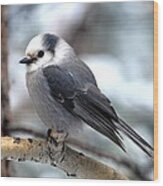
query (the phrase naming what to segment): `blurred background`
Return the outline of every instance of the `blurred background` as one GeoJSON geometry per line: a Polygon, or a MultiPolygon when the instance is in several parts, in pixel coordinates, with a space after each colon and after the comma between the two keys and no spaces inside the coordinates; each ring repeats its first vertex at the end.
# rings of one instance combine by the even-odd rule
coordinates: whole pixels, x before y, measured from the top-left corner
{"type": "MultiPolygon", "coordinates": [[[[10,135],[22,137],[33,137],[45,135],[47,129],[38,117],[34,109],[28,94],[25,81],[26,68],[18,63],[24,54],[25,49],[31,38],[40,33],[45,32],[52,32],[64,38],[75,50],[78,55],[91,69],[95,75],[98,85],[102,91],[111,101],[120,116],[139,132],[149,143],[153,145],[153,17],[153,13],[154,5],[152,1],[150,2],[136,1],[138,2],[120,2],[98,3],[63,3],[28,5],[16,5],[4,6],[8,34],[7,39],[8,72],[10,88],[9,93],[11,116],[10,124],[8,124],[7,130],[10,135]]],[[[122,152],[117,146],[101,135],[88,128],[86,128],[79,136],[79,140],[83,144],[78,148],[96,159],[105,163],[114,168],[131,179],[148,180],[153,180],[153,161],[149,158],[134,144],[129,140],[125,138],[126,153],[122,152]]],[[[10,162],[8,167],[11,176],[18,177],[42,177],[67,178],[64,172],[55,168],[37,163],[28,162],[22,163],[14,162],[10,162]]]]}

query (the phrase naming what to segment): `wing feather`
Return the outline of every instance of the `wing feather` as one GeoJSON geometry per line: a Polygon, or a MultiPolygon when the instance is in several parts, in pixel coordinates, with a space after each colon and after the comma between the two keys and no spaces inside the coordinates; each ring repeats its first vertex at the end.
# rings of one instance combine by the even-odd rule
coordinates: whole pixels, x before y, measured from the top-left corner
{"type": "MultiPolygon", "coordinates": [[[[80,70],[78,74],[75,69],[75,73],[69,69],[67,64],[67,66],[57,67],[59,66],[49,66],[44,69],[43,72],[48,82],[52,97],[57,101],[72,114],[76,117],[81,119],[90,126],[107,137],[120,147],[124,152],[125,150],[122,139],[121,132],[127,136],[141,148],[144,152],[150,156],[152,156],[153,152],[153,148],[135,131],[125,122],[119,118],[111,104],[110,100],[103,94],[99,90],[94,79],[90,78],[88,70],[80,70]],[[80,77],[87,77],[83,79],[80,77]],[[82,74],[86,72],[86,75],[82,74]]],[[[79,68],[76,66],[72,66],[71,68],[79,68]]]]}

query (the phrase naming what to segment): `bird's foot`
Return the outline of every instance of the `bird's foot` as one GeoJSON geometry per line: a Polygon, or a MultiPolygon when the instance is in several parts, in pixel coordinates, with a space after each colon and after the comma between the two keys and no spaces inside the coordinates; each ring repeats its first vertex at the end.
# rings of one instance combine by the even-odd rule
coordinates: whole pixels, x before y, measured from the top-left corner
{"type": "Polygon", "coordinates": [[[63,131],[58,131],[57,129],[57,131],[54,129],[48,129],[47,134],[47,139],[50,143],[51,142],[55,143],[56,147],[59,143],[63,143],[67,137],[69,135],[63,131]]]}
{"type": "Polygon", "coordinates": [[[65,143],[64,143],[67,136],[67,133],[66,133],[62,131],[57,131],[53,129],[48,129],[47,134],[47,143],[50,154],[49,152],[49,156],[51,160],[51,164],[56,165],[58,162],[62,162],[64,159],[64,154],[66,147],[65,148],[65,143]],[[55,152],[57,151],[57,153],[53,153],[55,152]],[[59,159],[56,161],[54,160],[59,159]]]}

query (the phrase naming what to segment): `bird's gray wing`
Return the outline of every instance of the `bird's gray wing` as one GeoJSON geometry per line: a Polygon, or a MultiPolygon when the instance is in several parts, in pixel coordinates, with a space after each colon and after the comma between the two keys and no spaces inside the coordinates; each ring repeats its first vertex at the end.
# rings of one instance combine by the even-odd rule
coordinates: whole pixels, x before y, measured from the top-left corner
{"type": "Polygon", "coordinates": [[[103,94],[100,91],[97,86],[87,79],[87,81],[81,78],[86,76],[80,72],[82,74],[74,74],[74,71],[70,71],[70,69],[59,66],[49,66],[43,69],[43,73],[46,78],[50,88],[52,97],[56,100],[66,108],[68,112],[72,113],[74,116],[79,118],[96,130],[104,135],[110,139],[125,151],[124,146],[122,142],[122,138],[119,132],[120,130],[127,135],[131,139],[145,152],[151,157],[151,153],[152,147],[126,123],[118,117],[114,109],[111,104],[110,100],[103,94]]]}
{"type": "MultiPolygon", "coordinates": [[[[83,80],[85,79],[79,81],[79,74],[78,75],[71,71],[66,68],[59,66],[49,66],[43,69],[43,71],[44,76],[45,76],[49,86],[51,93],[52,97],[60,103],[65,108],[75,116],[80,118],[93,128],[100,132],[109,138],[122,148],[124,150],[122,142],[121,142],[119,133],[116,128],[114,124],[111,120],[106,123],[105,118],[99,111],[98,108],[95,107],[88,102],[87,97],[87,92],[89,92],[89,86],[86,85],[93,85],[92,83],[88,81],[88,77],[87,80],[83,80]],[[87,81],[84,86],[82,85],[81,81],[87,81]]],[[[112,117],[117,117],[111,107],[110,108],[110,115],[112,115],[112,117]]],[[[100,100],[98,101],[99,98],[97,96],[97,105],[100,100]]],[[[97,95],[93,94],[92,93],[92,97],[97,95]]],[[[79,73],[82,73],[80,70],[79,73]]],[[[86,78],[85,75],[84,78],[86,78]]]]}

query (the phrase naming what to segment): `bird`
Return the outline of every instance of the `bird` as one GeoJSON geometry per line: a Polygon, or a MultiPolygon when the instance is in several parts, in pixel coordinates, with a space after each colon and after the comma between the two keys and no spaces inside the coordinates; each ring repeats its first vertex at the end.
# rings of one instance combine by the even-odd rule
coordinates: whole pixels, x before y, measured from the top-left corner
{"type": "Polygon", "coordinates": [[[25,55],[19,62],[21,64],[26,64],[26,83],[28,91],[34,105],[35,109],[43,123],[51,129],[55,129],[57,131],[61,131],[65,132],[70,136],[72,136],[81,130],[84,125],[89,125],[89,126],[109,139],[118,146],[126,153],[126,149],[122,135],[125,135],[135,143],[149,157],[153,157],[153,147],[127,123],[117,113],[108,97],[104,95],[98,87],[95,77],[90,69],[83,61],[79,59],[75,51],[64,39],[53,33],[41,33],[41,34],[34,36],[30,41],[26,48],[25,55]]]}

